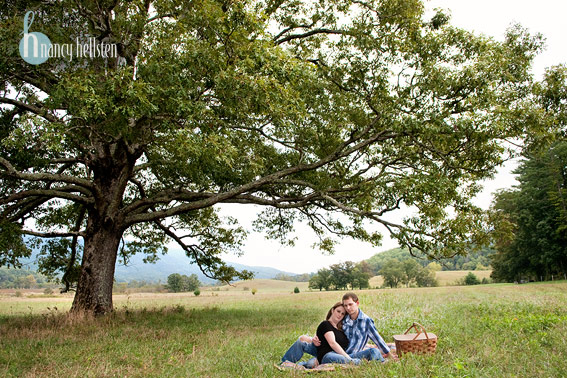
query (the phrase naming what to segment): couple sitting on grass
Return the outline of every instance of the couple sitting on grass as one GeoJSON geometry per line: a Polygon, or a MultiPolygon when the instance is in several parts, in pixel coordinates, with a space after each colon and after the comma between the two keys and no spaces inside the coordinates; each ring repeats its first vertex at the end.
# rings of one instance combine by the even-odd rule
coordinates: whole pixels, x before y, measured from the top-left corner
{"type": "Polygon", "coordinates": [[[363,359],[384,362],[386,357],[396,360],[397,357],[379,334],[372,319],[363,313],[359,308],[359,301],[356,294],[349,292],[344,295],[341,302],[336,303],[329,311],[325,321],[321,322],[317,329],[316,334],[313,338],[306,335],[301,336],[289,349],[282,358],[282,366],[293,365],[301,359],[305,352],[315,357],[299,364],[310,370],[320,364],[333,363],[345,364],[350,363],[358,365],[363,359]],[[368,338],[374,342],[375,346],[367,347],[368,338]]]}

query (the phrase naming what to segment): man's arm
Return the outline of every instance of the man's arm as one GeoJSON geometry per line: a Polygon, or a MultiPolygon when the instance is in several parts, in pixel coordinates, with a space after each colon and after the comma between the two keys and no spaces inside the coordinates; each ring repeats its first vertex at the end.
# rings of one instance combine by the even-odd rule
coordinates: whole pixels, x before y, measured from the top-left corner
{"type": "Polygon", "coordinates": [[[368,318],[367,331],[370,338],[382,352],[382,353],[387,355],[390,353],[390,349],[385,342],[378,332],[375,326],[374,321],[370,318],[368,318]]]}

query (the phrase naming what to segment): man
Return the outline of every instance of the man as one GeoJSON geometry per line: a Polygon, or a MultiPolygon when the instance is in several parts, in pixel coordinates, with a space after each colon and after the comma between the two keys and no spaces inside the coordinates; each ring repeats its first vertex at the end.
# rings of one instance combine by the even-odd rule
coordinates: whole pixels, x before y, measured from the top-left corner
{"type": "Polygon", "coordinates": [[[343,305],[348,315],[343,319],[343,330],[349,341],[349,345],[346,351],[352,358],[363,358],[368,339],[372,340],[376,346],[381,352],[378,359],[384,362],[383,354],[387,357],[396,359],[397,357],[390,349],[378,332],[375,326],[373,319],[364,314],[359,308],[359,299],[355,293],[349,292],[342,297],[343,305]]]}
{"type": "MultiPolygon", "coordinates": [[[[349,346],[345,352],[349,355],[351,360],[356,361],[362,359],[384,361],[383,355],[390,358],[397,359],[396,355],[390,351],[390,349],[379,334],[372,319],[362,312],[359,308],[359,300],[355,293],[349,292],[343,295],[342,302],[348,315],[343,319],[343,330],[349,340],[349,346]],[[369,348],[365,349],[369,338],[376,344],[376,348],[369,348]],[[380,353],[375,349],[380,349],[380,353]]],[[[294,363],[300,360],[305,352],[306,353],[316,357],[317,351],[316,347],[320,345],[320,340],[316,337],[310,338],[309,336],[303,335],[291,346],[282,358],[282,362],[288,361],[294,363]]],[[[314,358],[308,361],[299,363],[308,368],[314,368],[317,364],[317,360],[314,358]]],[[[344,358],[333,362],[345,363],[351,361],[343,357],[344,358]]]]}

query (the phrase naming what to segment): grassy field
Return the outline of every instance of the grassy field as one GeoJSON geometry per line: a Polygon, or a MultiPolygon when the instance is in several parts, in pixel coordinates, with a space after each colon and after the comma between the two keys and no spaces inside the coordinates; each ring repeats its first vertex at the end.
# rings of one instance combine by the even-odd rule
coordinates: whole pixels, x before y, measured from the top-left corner
{"type": "MultiPolygon", "coordinates": [[[[273,377],[301,376],[305,373],[279,372],[274,366],[292,342],[302,333],[313,333],[331,305],[341,297],[339,292],[303,292],[293,295],[289,290],[278,292],[259,289],[256,295],[238,288],[231,291],[205,292],[198,297],[187,294],[142,294],[115,296],[115,313],[109,316],[95,319],[74,318],[64,314],[71,304],[71,297],[37,298],[5,296],[0,298],[0,376],[17,377],[168,377],[186,376],[221,377],[273,377]]],[[[399,363],[381,364],[369,363],[354,369],[321,374],[325,376],[452,377],[562,377],[567,369],[567,340],[567,282],[515,285],[485,285],[470,287],[450,287],[360,291],[361,308],[373,318],[386,341],[392,341],[392,335],[402,333],[414,321],[420,322],[439,337],[437,353],[432,356],[405,355],[399,363]]]]}
{"type": "Polygon", "coordinates": [[[490,279],[491,270],[478,270],[480,271],[474,270],[476,271],[440,271],[436,272],[436,277],[438,281],[440,286],[448,286],[453,285],[459,280],[465,277],[468,273],[472,273],[471,272],[477,276],[480,281],[484,278],[490,279]]]}
{"type": "Polygon", "coordinates": [[[292,293],[295,287],[299,288],[301,292],[308,290],[308,282],[296,282],[267,279],[256,279],[248,281],[243,281],[235,282],[234,284],[217,287],[206,288],[203,290],[216,292],[219,291],[250,291],[256,288],[258,292],[287,292],[292,293]]]}

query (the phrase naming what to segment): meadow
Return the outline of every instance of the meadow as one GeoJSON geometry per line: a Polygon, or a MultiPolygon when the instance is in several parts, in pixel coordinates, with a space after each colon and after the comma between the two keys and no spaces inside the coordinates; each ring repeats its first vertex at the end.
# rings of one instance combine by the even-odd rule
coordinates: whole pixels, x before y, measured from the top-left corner
{"type": "MultiPolygon", "coordinates": [[[[250,292],[236,289],[231,291],[204,291],[198,298],[191,294],[141,294],[115,296],[115,312],[109,316],[92,319],[75,317],[65,314],[73,299],[69,296],[44,297],[38,296],[18,298],[5,294],[0,299],[0,377],[175,377],[179,376],[228,377],[270,377],[303,376],[302,372],[281,372],[274,367],[288,347],[303,333],[313,333],[331,305],[340,299],[341,292],[302,292],[294,295],[290,290],[250,292]]],[[[378,329],[388,343],[393,335],[402,333],[416,320],[439,337],[437,352],[431,356],[404,355],[398,363],[368,363],[354,369],[319,374],[326,376],[443,377],[561,377],[567,369],[567,340],[567,282],[514,285],[509,284],[428,288],[368,290],[359,291],[361,309],[374,318],[378,329]]]]}

